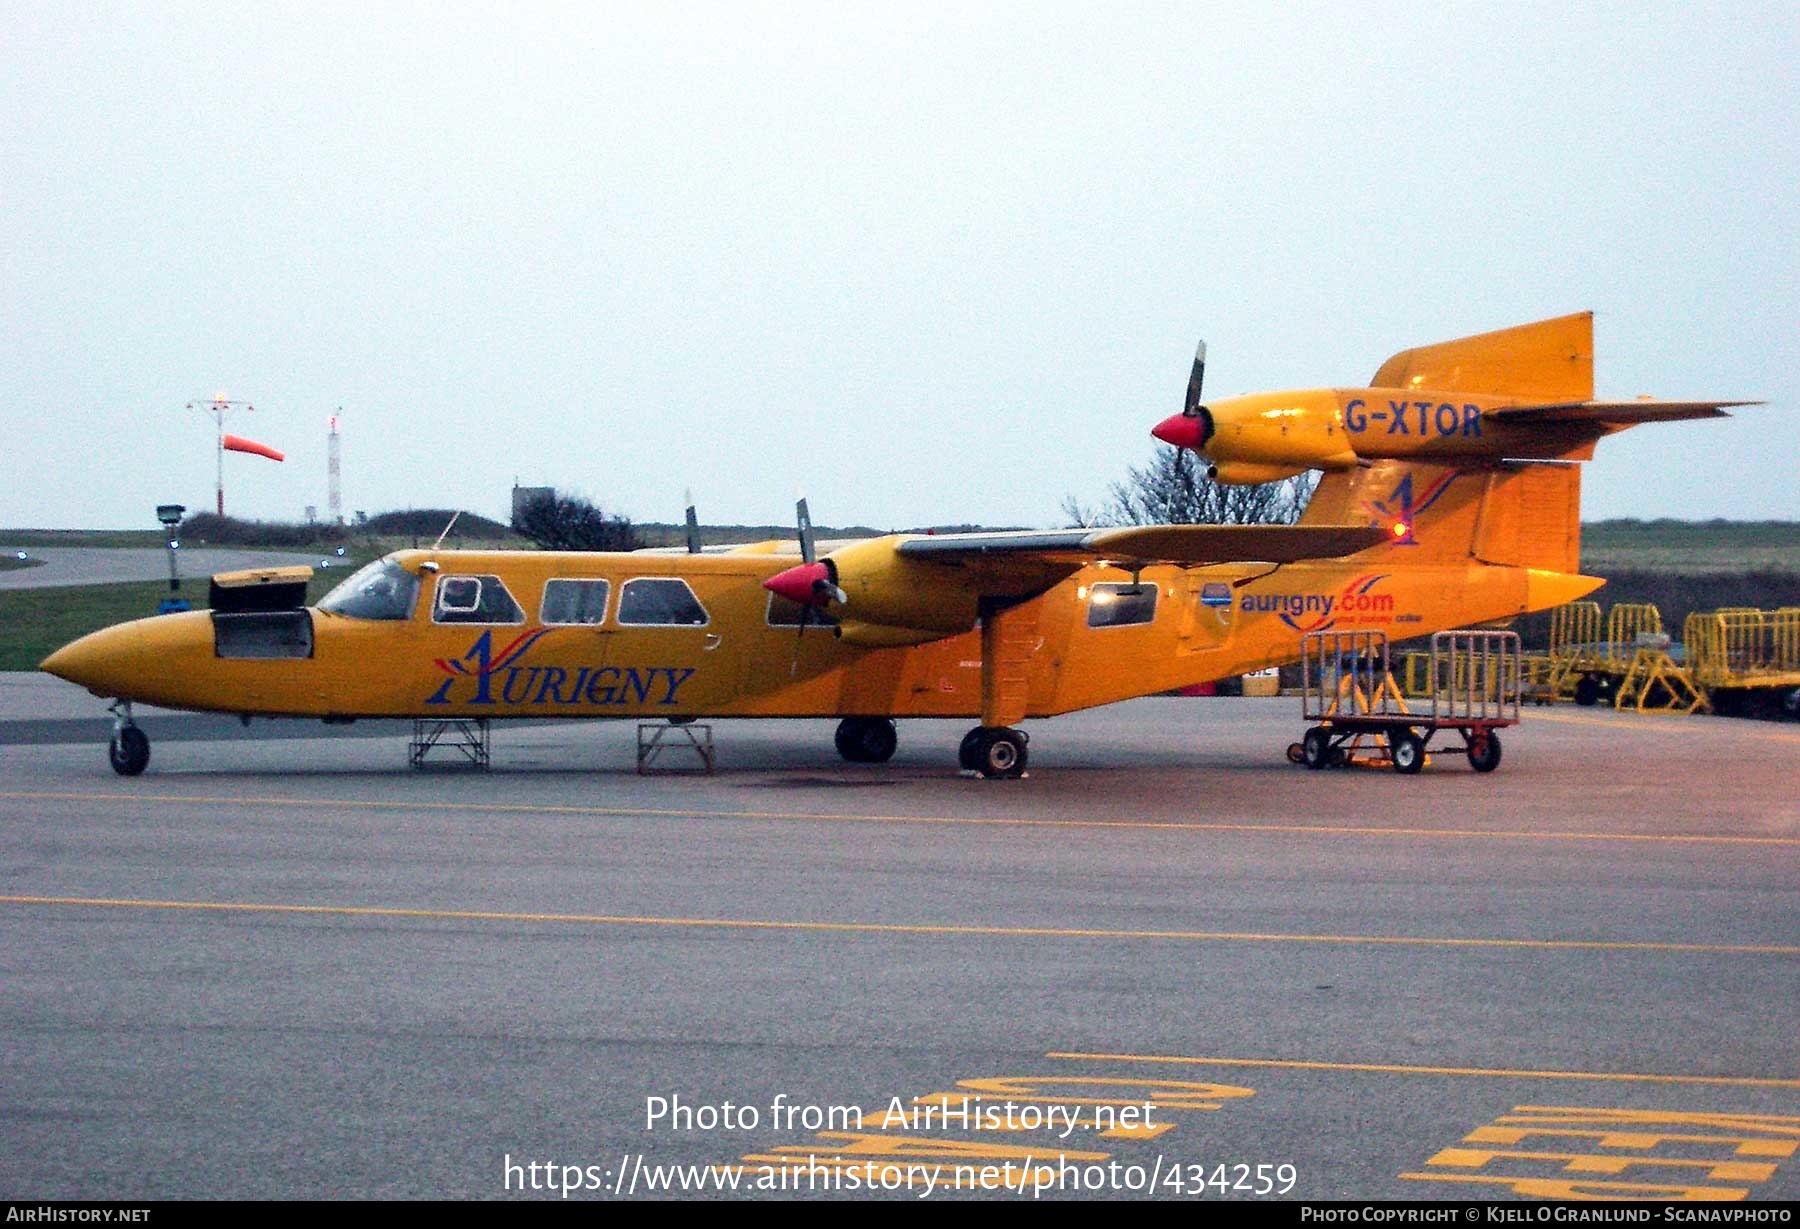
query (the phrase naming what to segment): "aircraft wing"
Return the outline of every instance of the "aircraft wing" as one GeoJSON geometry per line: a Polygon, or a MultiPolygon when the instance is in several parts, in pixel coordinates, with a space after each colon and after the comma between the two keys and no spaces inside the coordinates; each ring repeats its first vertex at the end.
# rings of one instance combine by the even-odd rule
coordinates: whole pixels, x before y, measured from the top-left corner
{"type": "Polygon", "coordinates": [[[1386,540],[1386,531],[1378,527],[1344,526],[1202,525],[1160,525],[1137,527],[933,535],[907,538],[895,548],[904,557],[953,565],[1017,563],[1027,569],[1059,564],[1070,569],[1103,559],[1126,565],[1176,564],[1186,566],[1231,562],[1283,563],[1351,554],[1386,540]]]}
{"type": "Polygon", "coordinates": [[[840,637],[852,643],[883,644],[916,643],[969,630],[983,601],[1020,602],[1038,596],[1090,564],[1103,564],[1131,571],[1158,564],[1189,566],[1234,562],[1275,564],[1348,555],[1388,540],[1391,529],[1372,526],[1180,525],[888,536],[857,543],[762,582],[793,601],[822,585],[837,593],[840,637]]]}
{"type": "Polygon", "coordinates": [[[1509,423],[1591,422],[1626,425],[1654,422],[1729,416],[1724,413],[1725,408],[1761,404],[1755,401],[1679,401],[1642,398],[1628,401],[1586,401],[1503,407],[1485,410],[1485,416],[1509,423]]]}

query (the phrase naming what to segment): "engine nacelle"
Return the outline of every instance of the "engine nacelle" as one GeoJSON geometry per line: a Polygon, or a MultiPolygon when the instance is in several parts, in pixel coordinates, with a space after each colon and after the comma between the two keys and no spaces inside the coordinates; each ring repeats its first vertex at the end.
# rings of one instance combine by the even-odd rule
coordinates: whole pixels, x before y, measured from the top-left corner
{"type": "Polygon", "coordinates": [[[1240,483],[1272,481],[1307,469],[1342,470],[1354,467],[1359,459],[1350,442],[1336,390],[1326,389],[1226,398],[1206,405],[1212,429],[1202,451],[1219,470],[1219,481],[1240,483]],[[1262,469],[1267,476],[1246,477],[1253,469],[1262,469]]]}

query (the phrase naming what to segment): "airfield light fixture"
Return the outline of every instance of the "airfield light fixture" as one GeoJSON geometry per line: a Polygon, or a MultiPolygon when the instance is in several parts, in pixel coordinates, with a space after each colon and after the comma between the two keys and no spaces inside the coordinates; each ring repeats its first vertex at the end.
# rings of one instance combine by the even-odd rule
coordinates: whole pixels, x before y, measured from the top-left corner
{"type": "Polygon", "coordinates": [[[168,532],[167,544],[170,586],[171,593],[179,593],[180,585],[176,561],[180,543],[175,531],[186,512],[185,506],[178,504],[163,504],[156,507],[157,520],[168,532]]]}

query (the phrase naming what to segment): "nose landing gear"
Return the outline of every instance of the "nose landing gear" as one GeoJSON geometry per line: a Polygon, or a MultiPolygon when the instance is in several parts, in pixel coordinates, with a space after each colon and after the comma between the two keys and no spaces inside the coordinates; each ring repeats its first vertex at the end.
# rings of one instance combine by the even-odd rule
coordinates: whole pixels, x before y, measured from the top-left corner
{"type": "Polygon", "coordinates": [[[136,726],[132,716],[130,702],[121,700],[109,706],[114,716],[114,732],[109,747],[109,761],[114,771],[123,776],[136,776],[144,771],[150,759],[150,741],[142,730],[136,726]]]}

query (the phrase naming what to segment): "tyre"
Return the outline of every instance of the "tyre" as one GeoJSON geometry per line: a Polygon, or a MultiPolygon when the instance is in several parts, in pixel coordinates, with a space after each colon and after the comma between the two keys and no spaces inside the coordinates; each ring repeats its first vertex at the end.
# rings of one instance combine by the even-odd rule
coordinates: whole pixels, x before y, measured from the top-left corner
{"type": "Polygon", "coordinates": [[[1591,707],[1596,705],[1600,698],[1601,690],[1599,681],[1595,676],[1585,675],[1577,682],[1574,692],[1574,701],[1578,706],[1591,707]]]}
{"type": "Polygon", "coordinates": [[[123,776],[135,776],[141,774],[147,766],[150,756],[150,744],[146,735],[136,726],[128,726],[117,732],[109,747],[109,760],[114,771],[123,776]]]}
{"type": "Polygon", "coordinates": [[[959,766],[964,770],[974,772],[980,770],[980,760],[983,736],[985,731],[981,726],[970,730],[963,738],[958,751],[959,766]]]}
{"type": "Polygon", "coordinates": [[[1024,774],[1027,758],[1025,740],[1019,731],[1007,727],[987,731],[980,750],[977,770],[985,778],[1018,778],[1024,774]]]}
{"type": "Polygon", "coordinates": [[[1475,771],[1483,773],[1492,772],[1501,763],[1502,751],[1501,741],[1496,731],[1480,729],[1469,732],[1467,753],[1470,764],[1475,771]]]}
{"type": "Polygon", "coordinates": [[[837,728],[835,742],[839,754],[847,761],[857,763],[882,763],[891,758],[897,746],[897,736],[894,723],[889,719],[860,717],[843,719],[837,728]]]}
{"type": "Polygon", "coordinates": [[[1422,770],[1425,758],[1424,743],[1413,730],[1400,726],[1389,733],[1390,756],[1396,772],[1407,775],[1416,774],[1422,770]]]}
{"type": "Polygon", "coordinates": [[[1322,769],[1330,763],[1330,738],[1329,733],[1324,726],[1315,726],[1306,731],[1301,744],[1301,761],[1310,769],[1322,769]]]}

